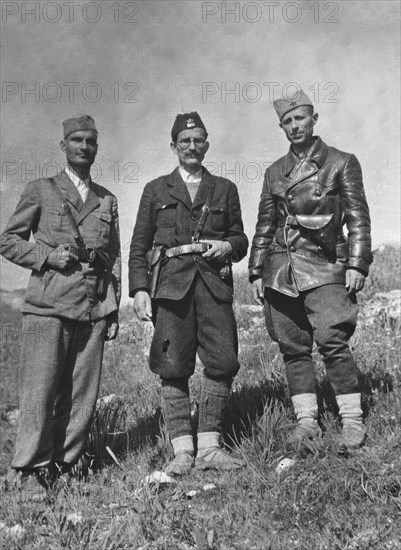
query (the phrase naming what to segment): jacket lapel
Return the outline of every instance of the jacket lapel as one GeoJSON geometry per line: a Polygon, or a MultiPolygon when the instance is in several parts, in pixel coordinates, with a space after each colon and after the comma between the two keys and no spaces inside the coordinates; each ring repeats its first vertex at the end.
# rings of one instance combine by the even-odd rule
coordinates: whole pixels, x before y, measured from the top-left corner
{"type": "Polygon", "coordinates": [[[199,187],[198,191],[193,201],[192,208],[195,208],[205,203],[207,198],[208,193],[211,186],[213,186],[212,193],[212,199],[213,197],[213,192],[215,184],[215,180],[207,170],[203,166],[202,171],[202,180],[199,187]]]}
{"type": "Polygon", "coordinates": [[[192,209],[192,202],[188,191],[185,184],[182,179],[177,166],[177,168],[169,175],[167,182],[169,189],[170,195],[175,198],[181,202],[190,210],[192,209]]]}
{"type": "Polygon", "coordinates": [[[317,137],[314,148],[309,158],[302,163],[294,176],[291,176],[291,172],[297,163],[298,159],[291,149],[288,153],[285,159],[284,170],[284,174],[282,178],[280,178],[280,183],[284,190],[287,190],[296,184],[314,175],[323,164],[324,161],[327,154],[327,145],[318,137],[317,137]]]}
{"type": "Polygon", "coordinates": [[[55,176],[55,179],[59,185],[67,201],[73,206],[76,211],[80,212],[83,206],[83,202],[79,193],[73,182],[72,182],[64,170],[55,176]]]}
{"type": "Polygon", "coordinates": [[[90,181],[88,193],[85,203],[84,203],[77,223],[81,223],[85,217],[89,214],[101,204],[96,193],[94,189],[92,181],[90,181]]]}

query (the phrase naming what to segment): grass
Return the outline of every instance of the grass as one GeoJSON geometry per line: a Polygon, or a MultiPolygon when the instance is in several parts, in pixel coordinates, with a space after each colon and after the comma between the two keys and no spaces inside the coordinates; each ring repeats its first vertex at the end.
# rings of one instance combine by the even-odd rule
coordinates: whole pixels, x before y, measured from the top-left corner
{"type": "MultiPolygon", "coordinates": [[[[36,550],[58,549],[113,550],[393,550],[401,548],[401,418],[400,325],[380,315],[367,324],[362,314],[360,326],[351,342],[358,364],[362,386],[369,436],[365,447],[345,457],[336,454],[336,440],[340,430],[336,407],[320,358],[316,356],[321,422],[324,432],[322,444],[313,448],[311,453],[294,456],[286,446],[286,435],[293,420],[282,361],[275,345],[269,341],[264,325],[262,311],[245,306],[251,301],[244,274],[237,276],[237,297],[235,307],[239,329],[241,370],[235,381],[228,404],[225,422],[225,440],[246,462],[245,469],[232,473],[200,472],[194,470],[177,483],[148,485],[142,481],[152,471],[162,469],[169,457],[167,438],[160,411],[159,380],[147,370],[147,354],[150,337],[149,328],[134,322],[131,308],[124,309],[122,328],[118,341],[106,345],[101,396],[116,395],[100,401],[87,448],[90,455],[95,455],[95,468],[87,470],[85,480],[80,470],[71,480],[61,480],[47,502],[40,505],[22,501],[18,494],[3,493],[0,527],[4,548],[36,550]],[[277,472],[277,467],[284,458],[295,459],[289,468],[277,472]],[[106,450],[106,446],[116,453],[117,464],[106,450]]],[[[16,372],[8,366],[15,360],[18,339],[3,343],[2,354],[8,363],[3,397],[1,467],[5,472],[12,454],[15,429],[7,420],[9,410],[15,407],[16,372]]],[[[397,250],[386,247],[377,253],[370,283],[361,299],[362,313],[376,294],[401,287],[396,268],[399,257],[397,250]]],[[[194,396],[194,422],[201,370],[199,365],[191,383],[194,396]]]]}

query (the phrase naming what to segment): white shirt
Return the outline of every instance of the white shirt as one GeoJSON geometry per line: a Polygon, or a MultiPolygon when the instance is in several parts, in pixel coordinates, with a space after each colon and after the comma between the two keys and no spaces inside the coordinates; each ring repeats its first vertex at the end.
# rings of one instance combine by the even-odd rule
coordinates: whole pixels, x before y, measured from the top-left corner
{"type": "Polygon", "coordinates": [[[65,171],[67,175],[74,184],[78,191],[84,203],[86,199],[88,194],[89,188],[90,176],[84,180],[82,180],[71,170],[69,166],[65,166],[65,171]]]}
{"type": "Polygon", "coordinates": [[[194,174],[192,174],[188,172],[180,165],[179,167],[179,171],[182,178],[185,183],[200,183],[202,179],[202,168],[198,169],[200,170],[194,174]]]}

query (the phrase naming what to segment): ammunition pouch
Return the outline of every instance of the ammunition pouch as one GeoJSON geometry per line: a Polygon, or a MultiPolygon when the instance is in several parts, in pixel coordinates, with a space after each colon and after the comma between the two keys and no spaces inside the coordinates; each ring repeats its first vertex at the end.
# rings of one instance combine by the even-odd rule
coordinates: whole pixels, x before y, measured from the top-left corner
{"type": "Polygon", "coordinates": [[[301,236],[305,238],[321,248],[330,263],[335,263],[337,259],[336,246],[336,235],[333,214],[329,214],[325,215],[296,215],[295,217],[301,236]]]}

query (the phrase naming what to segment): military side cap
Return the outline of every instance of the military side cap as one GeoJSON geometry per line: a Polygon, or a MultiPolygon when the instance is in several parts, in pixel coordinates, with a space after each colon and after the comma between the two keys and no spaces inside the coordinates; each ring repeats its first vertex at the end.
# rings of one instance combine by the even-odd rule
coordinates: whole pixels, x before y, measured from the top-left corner
{"type": "Polygon", "coordinates": [[[203,128],[207,135],[206,128],[197,112],[192,112],[190,113],[178,114],[175,120],[171,133],[171,137],[173,142],[175,142],[177,136],[181,131],[189,129],[198,128],[203,128]]]}
{"type": "Polygon", "coordinates": [[[92,130],[97,133],[97,131],[94,119],[88,115],[81,115],[81,116],[68,119],[63,122],[63,133],[64,139],[73,132],[78,131],[83,131],[92,130]]]}
{"type": "Polygon", "coordinates": [[[299,107],[304,106],[310,106],[315,107],[310,99],[302,90],[298,90],[293,96],[280,99],[274,101],[274,107],[277,113],[280,120],[281,120],[283,116],[292,110],[299,107]]]}

